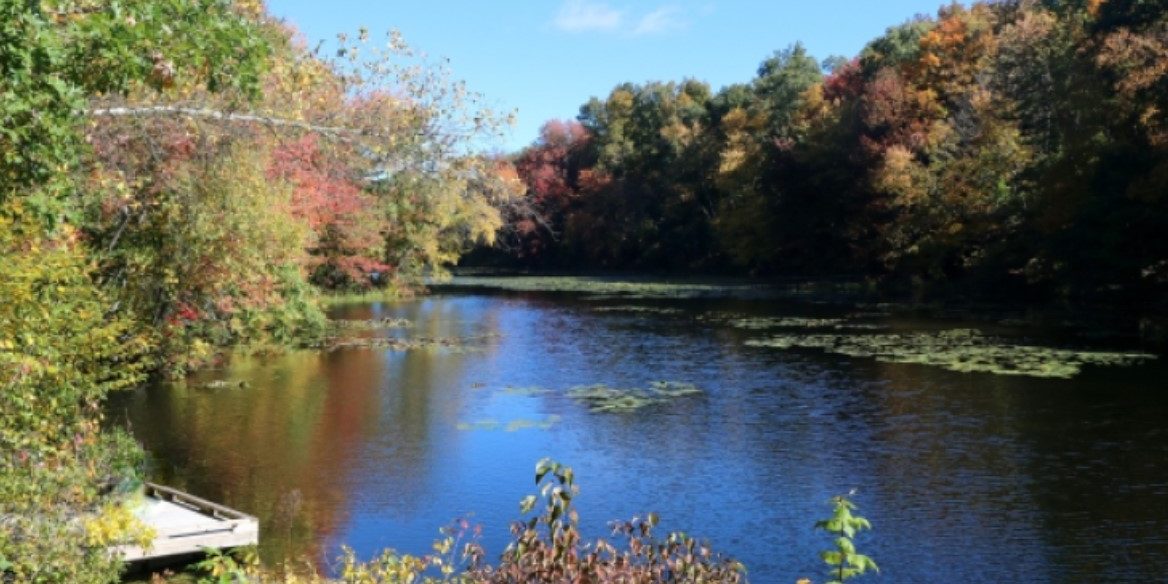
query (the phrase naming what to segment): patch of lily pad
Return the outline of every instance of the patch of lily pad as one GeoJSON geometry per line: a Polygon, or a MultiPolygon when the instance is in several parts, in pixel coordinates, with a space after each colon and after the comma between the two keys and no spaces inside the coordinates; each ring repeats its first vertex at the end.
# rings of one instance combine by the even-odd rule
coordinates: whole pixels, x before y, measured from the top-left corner
{"type": "Polygon", "coordinates": [[[435,287],[444,287],[474,289],[490,289],[515,292],[574,293],[629,298],[755,298],[770,297],[774,295],[774,288],[750,283],[665,282],[645,280],[584,277],[516,276],[491,277],[487,276],[456,276],[448,282],[434,284],[435,287]]]}
{"type": "Polygon", "coordinates": [[[225,380],[213,380],[203,383],[194,384],[194,387],[198,389],[213,390],[236,389],[245,389],[251,386],[247,381],[225,380]]]}
{"type": "Polygon", "coordinates": [[[440,349],[449,352],[473,352],[482,350],[481,346],[474,344],[500,336],[498,335],[481,335],[474,337],[439,337],[431,338],[427,337],[409,338],[382,337],[366,338],[347,338],[333,339],[325,348],[330,351],[349,348],[383,349],[397,351],[433,350],[440,349]]]}
{"type": "Polygon", "coordinates": [[[854,357],[870,357],[882,362],[929,365],[957,372],[981,372],[1002,375],[1015,375],[1045,378],[1071,378],[1080,373],[1084,366],[1128,366],[1157,358],[1152,354],[1127,352],[1083,351],[1013,343],[1007,340],[985,335],[975,329],[955,329],[946,331],[891,334],[787,334],[746,341],[747,345],[780,349],[809,348],[854,357]]]}
{"type": "Polygon", "coordinates": [[[649,406],[665,403],[673,399],[703,394],[694,384],[674,381],[656,381],[651,383],[648,388],[620,388],[599,384],[576,386],[567,391],[568,396],[589,406],[590,411],[598,413],[631,413],[649,406]]]}
{"type": "Polygon", "coordinates": [[[592,309],[596,312],[628,313],[637,314],[653,314],[670,315],[685,313],[682,309],[674,308],[633,305],[616,305],[614,306],[602,306],[592,309]]]}
{"type": "Polygon", "coordinates": [[[785,328],[796,329],[827,329],[839,331],[872,331],[884,329],[884,325],[857,322],[847,318],[786,316],[766,317],[749,316],[721,313],[716,313],[708,315],[703,315],[700,320],[722,323],[730,327],[747,330],[761,330],[785,328]]]}
{"type": "Polygon", "coordinates": [[[523,396],[533,396],[551,393],[551,390],[536,386],[522,387],[506,386],[499,392],[506,395],[523,396]]]}
{"type": "Polygon", "coordinates": [[[384,318],[380,319],[368,319],[364,320],[348,319],[341,319],[329,321],[334,328],[344,330],[370,330],[401,329],[412,328],[415,324],[408,319],[402,318],[384,318]]]}
{"type": "Polygon", "coordinates": [[[551,415],[542,420],[515,419],[504,423],[494,420],[484,420],[472,422],[459,422],[455,427],[461,431],[494,431],[503,430],[509,432],[531,429],[542,430],[549,430],[561,421],[561,415],[551,415]]]}

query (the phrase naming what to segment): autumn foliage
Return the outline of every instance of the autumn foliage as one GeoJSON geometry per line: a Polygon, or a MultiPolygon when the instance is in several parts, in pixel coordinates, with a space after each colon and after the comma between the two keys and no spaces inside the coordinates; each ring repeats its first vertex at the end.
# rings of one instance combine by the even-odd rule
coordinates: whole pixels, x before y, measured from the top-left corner
{"type": "Polygon", "coordinates": [[[798,44],[762,62],[755,79],[713,92],[701,82],[623,84],[581,106],[578,125],[555,121],[515,160],[532,202],[546,212],[547,226],[519,225],[529,235],[514,257],[524,265],[865,278],[908,290],[1039,298],[1127,298],[1156,302],[1168,287],[1168,245],[1165,238],[1168,183],[1168,18],[1161,2],[1098,1],[1086,2],[982,2],[946,5],[933,17],[919,17],[890,28],[855,57],[817,62],[798,44]]]}

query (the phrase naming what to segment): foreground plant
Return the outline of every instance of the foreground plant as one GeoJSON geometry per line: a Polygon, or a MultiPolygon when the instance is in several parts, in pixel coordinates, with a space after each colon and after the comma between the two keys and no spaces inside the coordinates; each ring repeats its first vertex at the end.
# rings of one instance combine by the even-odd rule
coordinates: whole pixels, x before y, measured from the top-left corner
{"type": "Polygon", "coordinates": [[[834,509],[832,517],[816,522],[815,527],[835,536],[835,549],[821,552],[821,556],[826,564],[830,566],[829,577],[834,578],[827,584],[843,584],[847,579],[864,574],[869,570],[879,572],[879,568],[871,558],[858,552],[855,547],[854,538],[859,531],[872,528],[870,522],[865,518],[851,513],[857,508],[846,496],[837,496],[832,499],[834,509]]]}
{"type": "Polygon", "coordinates": [[[679,532],[670,533],[664,540],[655,538],[652,532],[658,522],[656,513],[613,524],[613,535],[626,541],[620,548],[601,538],[592,543],[583,543],[573,502],[579,491],[572,468],[545,458],[536,465],[535,479],[541,494],[526,497],[520,504],[522,513],[530,513],[542,502],[542,513],[512,525],[515,541],[508,546],[497,567],[484,567],[471,571],[468,575],[471,581],[496,583],[525,582],[610,582],[633,583],[711,582],[737,583],[745,581],[745,566],[715,553],[708,545],[679,532]]]}

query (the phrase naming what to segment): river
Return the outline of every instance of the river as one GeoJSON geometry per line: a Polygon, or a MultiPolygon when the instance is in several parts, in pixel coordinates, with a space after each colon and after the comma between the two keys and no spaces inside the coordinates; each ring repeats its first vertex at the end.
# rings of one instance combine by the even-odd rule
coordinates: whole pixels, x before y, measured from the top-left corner
{"type": "Polygon", "coordinates": [[[752,298],[584,295],[466,290],[409,300],[335,307],[333,318],[365,323],[345,329],[357,342],[331,349],[232,359],[222,370],[205,372],[183,383],[153,385],[113,399],[108,411],[149,449],[151,477],[261,517],[262,555],[271,561],[307,556],[327,568],[345,543],[365,558],[386,547],[425,554],[442,526],[462,516],[481,526],[490,559],[501,552],[523,496],[532,493],[535,461],[547,455],[573,467],[582,492],[576,502],[586,534],[605,535],[607,522],[651,511],[660,514],[662,531],[682,530],[745,562],[756,584],[825,578],[818,554],[832,542],[812,524],[830,513],[829,498],[855,489],[854,501],[875,528],[857,537],[857,547],[881,565],[881,582],[1036,582],[1163,581],[1168,550],[1168,373],[1164,359],[1141,359],[1123,366],[1084,364],[1070,379],[951,370],[934,364],[892,362],[789,343],[790,335],[824,334],[923,334],[976,328],[1009,346],[1070,346],[1096,349],[1107,342],[1028,328],[1024,323],[917,317],[880,309],[752,298]],[[595,384],[635,389],[650,402],[632,411],[593,411],[598,403],[572,398],[572,387],[595,384]],[[697,389],[693,394],[655,398],[653,381],[697,389]],[[778,335],[789,340],[758,347],[778,335]]]}

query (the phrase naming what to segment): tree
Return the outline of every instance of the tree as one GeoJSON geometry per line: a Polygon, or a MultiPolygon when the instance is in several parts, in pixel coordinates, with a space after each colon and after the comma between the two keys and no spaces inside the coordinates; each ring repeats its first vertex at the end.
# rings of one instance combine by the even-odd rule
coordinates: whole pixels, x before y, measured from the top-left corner
{"type": "Polygon", "coordinates": [[[255,93],[266,47],[255,31],[254,22],[226,1],[193,2],[189,0],[135,0],[113,4],[88,0],[79,2],[7,1],[0,7],[0,72],[7,89],[0,93],[0,118],[5,120],[0,140],[0,204],[17,196],[26,200],[29,209],[55,222],[63,210],[62,201],[70,191],[70,170],[78,166],[83,148],[77,112],[85,110],[85,97],[96,94],[120,94],[142,85],[164,88],[180,80],[200,83],[212,90],[234,89],[247,94],[255,93]]]}
{"type": "Polygon", "coordinates": [[[38,215],[11,201],[0,212],[0,309],[0,451],[5,453],[0,459],[0,558],[6,571],[22,582],[88,582],[115,581],[119,569],[104,546],[145,536],[116,497],[110,497],[110,488],[135,475],[140,453],[122,434],[101,432],[101,403],[108,392],[128,388],[141,381],[152,364],[144,358],[150,347],[149,339],[135,331],[132,321],[108,317],[109,302],[91,280],[77,231],[65,225],[50,237],[44,237],[38,215]]]}

